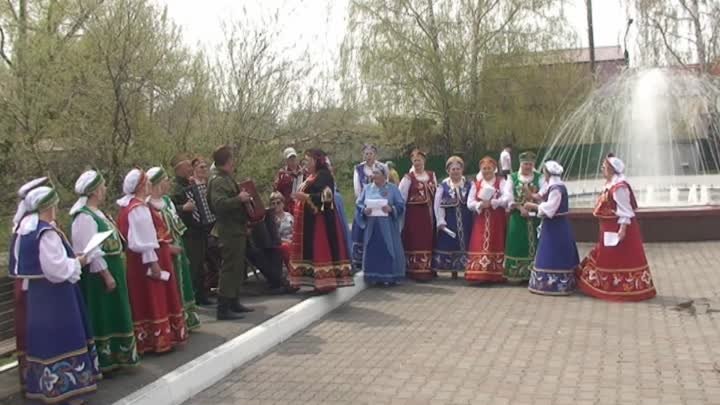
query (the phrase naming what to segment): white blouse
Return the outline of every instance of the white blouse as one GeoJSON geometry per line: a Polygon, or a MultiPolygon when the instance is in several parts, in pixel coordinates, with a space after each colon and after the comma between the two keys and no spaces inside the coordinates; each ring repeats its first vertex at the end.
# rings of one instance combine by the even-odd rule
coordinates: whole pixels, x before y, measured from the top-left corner
{"type": "MultiPolygon", "coordinates": [[[[436,190],[434,201],[434,210],[437,224],[436,225],[438,228],[442,225],[447,225],[445,213],[445,208],[441,207],[441,203],[443,195],[443,188],[441,183],[436,190]]],[[[450,178],[447,178],[442,182],[450,185],[451,189],[454,189],[456,193],[463,190],[465,186],[465,178],[463,177],[458,185],[454,184],[450,178]]]]}
{"type": "Polygon", "coordinates": [[[159,248],[159,244],[157,238],[157,234],[153,222],[150,210],[147,206],[138,206],[131,211],[128,219],[129,223],[128,238],[128,248],[134,252],[142,255],[143,264],[147,264],[159,261],[154,250],[159,248]]]}
{"type": "Polygon", "coordinates": [[[285,211],[280,219],[276,218],[276,223],[278,227],[278,232],[280,239],[284,242],[288,243],[292,241],[294,219],[293,215],[285,211]]]}
{"type": "Polygon", "coordinates": [[[41,237],[39,245],[39,258],[41,269],[46,279],[53,283],[61,283],[67,281],[74,283],[80,280],[81,270],[81,265],[78,259],[68,257],[66,249],[60,236],[56,231],[45,231],[41,237]]]}
{"type": "MultiPolygon", "coordinates": [[[[616,204],[615,214],[619,217],[617,223],[621,225],[626,224],[630,224],[632,219],[635,215],[634,211],[632,208],[629,189],[626,187],[618,187],[613,194],[613,198],[616,204]]],[[[624,176],[619,176],[615,175],[610,183],[605,186],[606,190],[620,182],[625,180],[624,176]]]]}
{"type": "MultiPolygon", "coordinates": [[[[553,189],[548,196],[547,200],[538,205],[538,216],[543,217],[552,218],[556,215],[562,200],[562,195],[561,190],[553,189]]],[[[560,177],[552,176],[539,194],[544,197],[551,186],[558,185],[562,185],[563,183],[560,177]]]]}
{"type": "MultiPolygon", "coordinates": [[[[501,179],[499,184],[500,192],[500,197],[491,199],[490,204],[493,209],[500,208],[507,208],[514,198],[512,193],[508,193],[508,189],[506,186],[507,181],[505,179],[501,179]]],[[[478,191],[476,187],[476,182],[473,182],[468,196],[467,203],[468,208],[472,211],[479,213],[482,211],[482,201],[477,198],[478,191]]],[[[488,186],[494,188],[496,179],[494,178],[489,181],[484,180],[481,173],[477,174],[476,179],[481,182],[481,186],[488,186]]]]}
{"type": "MultiPolygon", "coordinates": [[[[398,187],[403,198],[407,203],[409,192],[412,182],[409,175],[404,175],[398,187]]],[[[416,178],[420,182],[426,182],[430,180],[429,173],[425,171],[420,175],[415,174],[416,178]]]]}
{"type": "MultiPolygon", "coordinates": [[[[353,182],[355,197],[358,198],[362,192],[362,191],[367,184],[361,184],[359,176],[355,165],[353,172],[353,182]]],[[[363,162],[363,170],[366,178],[373,178],[373,169],[363,162]]]]}
{"type": "MultiPolygon", "coordinates": [[[[79,212],[72,223],[72,245],[75,252],[82,252],[92,237],[98,233],[97,225],[94,219],[87,213],[79,212]]],[[[98,273],[108,269],[107,264],[103,257],[99,257],[92,260],[89,264],[89,271],[92,273],[98,273]]],[[[106,220],[105,215],[99,210],[88,207],[90,209],[98,216],[104,220],[106,220]]]]}

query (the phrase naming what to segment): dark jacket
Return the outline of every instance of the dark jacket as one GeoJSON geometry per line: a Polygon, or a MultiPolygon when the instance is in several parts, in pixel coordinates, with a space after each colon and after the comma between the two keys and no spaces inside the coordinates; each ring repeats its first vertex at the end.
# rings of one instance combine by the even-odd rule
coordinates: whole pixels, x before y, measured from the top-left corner
{"type": "Polygon", "coordinates": [[[208,200],[213,211],[217,219],[216,224],[217,231],[221,238],[237,236],[247,236],[247,231],[248,217],[245,204],[239,200],[238,195],[240,191],[237,184],[231,175],[220,170],[217,176],[210,180],[208,191],[208,200]]]}

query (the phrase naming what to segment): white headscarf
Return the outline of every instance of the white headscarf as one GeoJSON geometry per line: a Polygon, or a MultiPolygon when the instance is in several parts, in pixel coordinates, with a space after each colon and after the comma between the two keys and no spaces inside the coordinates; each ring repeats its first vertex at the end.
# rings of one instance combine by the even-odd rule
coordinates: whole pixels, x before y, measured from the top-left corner
{"type": "Polygon", "coordinates": [[[117,204],[121,207],[127,207],[132,200],[135,196],[137,188],[145,175],[142,170],[138,169],[132,169],[125,177],[123,183],[123,191],[124,195],[121,199],[117,200],[117,204]]]}
{"type": "MultiPolygon", "coordinates": [[[[39,222],[39,216],[37,211],[40,207],[41,203],[45,202],[47,198],[51,197],[51,193],[55,195],[53,198],[57,198],[55,190],[50,187],[42,186],[31,190],[26,196],[24,200],[25,206],[28,212],[32,212],[21,223],[18,232],[21,235],[26,235],[36,230],[39,222]]],[[[53,205],[58,201],[56,200],[49,205],[53,205]]]]}
{"type": "Polygon", "coordinates": [[[558,162],[550,160],[552,161],[549,161],[545,162],[544,166],[548,173],[552,176],[560,176],[564,173],[564,169],[558,162]]]}
{"type": "Polygon", "coordinates": [[[81,209],[87,205],[88,197],[88,192],[91,192],[95,190],[89,190],[89,186],[96,185],[102,176],[97,171],[89,170],[80,175],[75,184],[74,192],[80,196],[70,211],[70,215],[73,216],[78,213],[81,209]]]}
{"type": "Polygon", "coordinates": [[[623,161],[620,159],[616,157],[608,157],[607,160],[608,162],[617,174],[623,174],[625,169],[625,165],[623,161]]]}
{"type": "Polygon", "coordinates": [[[15,214],[13,218],[13,229],[16,229],[28,210],[24,200],[27,195],[29,191],[42,185],[48,182],[48,177],[42,177],[30,181],[21,186],[17,193],[20,200],[15,214]]]}
{"type": "Polygon", "coordinates": [[[611,166],[615,173],[609,184],[609,185],[613,185],[625,180],[625,176],[624,173],[625,169],[625,165],[623,161],[615,156],[606,158],[607,162],[611,166]]]}

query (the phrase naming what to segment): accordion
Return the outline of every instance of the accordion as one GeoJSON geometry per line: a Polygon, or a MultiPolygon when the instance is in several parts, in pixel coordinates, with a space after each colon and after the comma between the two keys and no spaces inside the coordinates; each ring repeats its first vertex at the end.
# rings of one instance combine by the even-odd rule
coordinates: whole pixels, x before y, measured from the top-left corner
{"type": "Polygon", "coordinates": [[[248,220],[251,225],[253,225],[263,221],[265,217],[266,212],[263,201],[256,188],[255,184],[252,180],[248,179],[238,183],[238,187],[240,191],[244,191],[250,194],[251,200],[245,203],[245,204],[248,215],[248,220]]]}

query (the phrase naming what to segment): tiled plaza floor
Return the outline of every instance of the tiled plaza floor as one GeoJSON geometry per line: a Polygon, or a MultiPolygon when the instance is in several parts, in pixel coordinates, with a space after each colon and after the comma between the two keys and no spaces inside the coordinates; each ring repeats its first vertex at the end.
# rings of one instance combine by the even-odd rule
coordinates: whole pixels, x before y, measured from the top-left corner
{"type": "Polygon", "coordinates": [[[720,404],[720,311],[720,243],[711,243],[647,245],[647,251],[659,293],[655,299],[640,303],[609,303],[579,295],[568,297],[545,297],[529,294],[525,288],[508,286],[468,287],[463,282],[446,279],[427,284],[410,283],[396,288],[372,288],[258,360],[237,371],[189,401],[185,405],[334,404],[474,404],[559,405],[622,404],[683,405],[720,404]],[[697,304],[703,297],[711,300],[708,304],[683,305],[692,299],[697,304]]]}

